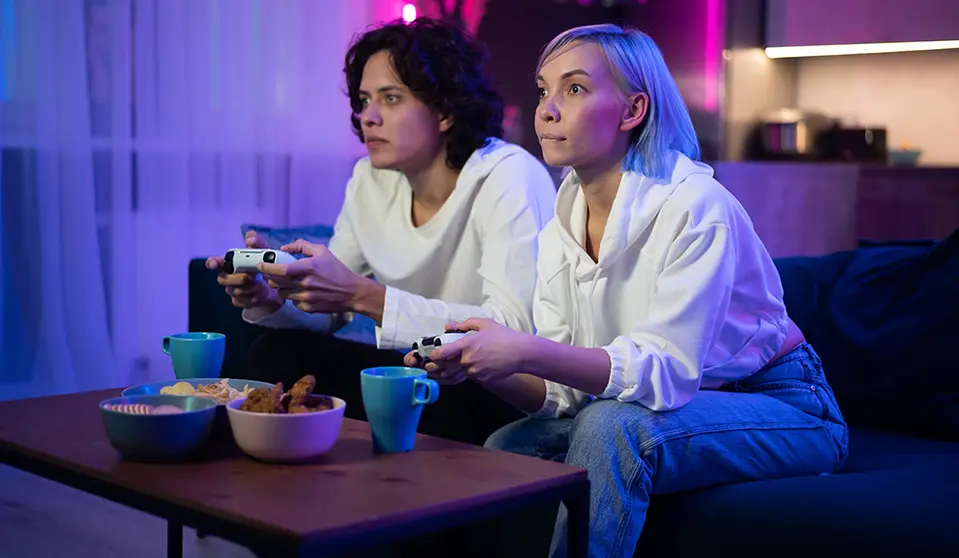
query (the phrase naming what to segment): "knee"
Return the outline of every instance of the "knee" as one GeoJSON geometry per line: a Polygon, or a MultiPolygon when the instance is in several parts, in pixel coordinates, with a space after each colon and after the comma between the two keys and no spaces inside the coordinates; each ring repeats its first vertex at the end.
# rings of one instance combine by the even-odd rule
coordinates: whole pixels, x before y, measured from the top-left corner
{"type": "Polygon", "coordinates": [[[525,433],[524,423],[529,419],[522,419],[506,425],[493,432],[486,440],[483,445],[487,448],[514,453],[523,453],[517,450],[523,445],[522,440],[527,437],[525,433]]]}
{"type": "Polygon", "coordinates": [[[622,420],[619,416],[623,403],[613,400],[598,399],[588,405],[576,415],[573,421],[572,435],[583,443],[599,443],[608,438],[617,428],[622,426],[622,420]]]}
{"type": "Polygon", "coordinates": [[[561,460],[565,458],[568,446],[568,420],[558,419],[547,420],[528,418],[524,418],[509,424],[497,430],[486,440],[485,447],[548,460],[561,460]]]}
{"type": "Polygon", "coordinates": [[[570,448],[567,460],[570,464],[586,466],[594,459],[608,459],[617,453],[625,451],[632,455],[639,455],[641,446],[649,439],[650,417],[655,413],[639,405],[611,400],[596,400],[578,413],[574,420],[570,438],[570,448]]]}

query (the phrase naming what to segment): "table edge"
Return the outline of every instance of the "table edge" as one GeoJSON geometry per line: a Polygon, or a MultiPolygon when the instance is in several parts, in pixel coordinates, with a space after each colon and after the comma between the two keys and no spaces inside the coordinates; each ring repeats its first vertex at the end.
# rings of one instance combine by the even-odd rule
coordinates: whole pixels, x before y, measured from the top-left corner
{"type": "MultiPolygon", "coordinates": [[[[326,549],[329,545],[351,548],[353,541],[394,531],[434,532],[446,526],[459,525],[493,515],[502,505],[509,509],[542,500],[560,500],[563,494],[589,483],[586,469],[570,466],[570,471],[563,475],[538,480],[510,490],[503,490],[476,495],[468,508],[457,511],[455,503],[441,503],[413,510],[375,516],[351,524],[318,529],[302,533],[258,521],[245,516],[233,515],[227,508],[206,506],[202,501],[186,502],[117,480],[101,472],[0,438],[0,463],[46,479],[163,519],[203,530],[253,549],[265,546],[304,549],[326,549]],[[422,529],[415,527],[426,523],[437,528],[422,529]],[[448,520],[449,515],[464,516],[462,520],[448,520]]],[[[386,537],[385,543],[402,537],[386,537]]]]}

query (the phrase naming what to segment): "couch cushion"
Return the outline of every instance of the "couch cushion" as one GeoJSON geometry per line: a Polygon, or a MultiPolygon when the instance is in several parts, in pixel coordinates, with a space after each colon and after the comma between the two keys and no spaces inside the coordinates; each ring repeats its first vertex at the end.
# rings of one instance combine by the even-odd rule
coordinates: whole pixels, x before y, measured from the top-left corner
{"type": "Polygon", "coordinates": [[[776,259],[775,264],[780,275],[784,291],[784,301],[790,316],[807,336],[814,336],[822,314],[827,311],[833,288],[849,264],[856,255],[856,251],[846,251],[819,257],[793,257],[776,259]]]}
{"type": "Polygon", "coordinates": [[[959,440],[959,374],[952,373],[956,367],[953,347],[959,342],[959,298],[956,294],[959,281],[959,232],[940,243],[914,242],[867,245],[858,250],[821,257],[777,260],[783,282],[788,310],[822,358],[827,375],[847,420],[852,424],[931,437],[959,440]]]}
{"type": "Polygon", "coordinates": [[[959,500],[959,445],[853,429],[850,436],[850,457],[841,474],[754,482],[654,498],[637,556],[843,556],[855,553],[898,556],[917,555],[959,555],[959,537],[955,537],[955,502],[959,500]]]}
{"type": "Polygon", "coordinates": [[[850,451],[849,456],[842,469],[842,474],[899,469],[908,469],[920,464],[928,464],[934,462],[951,463],[959,472],[959,443],[927,439],[872,430],[853,428],[850,433],[850,451]]]}
{"type": "Polygon", "coordinates": [[[269,244],[270,248],[278,249],[284,245],[291,243],[301,238],[314,244],[328,245],[329,241],[333,234],[333,228],[326,225],[313,225],[297,227],[273,227],[251,224],[244,224],[240,227],[244,235],[251,231],[255,231],[269,244]]]}

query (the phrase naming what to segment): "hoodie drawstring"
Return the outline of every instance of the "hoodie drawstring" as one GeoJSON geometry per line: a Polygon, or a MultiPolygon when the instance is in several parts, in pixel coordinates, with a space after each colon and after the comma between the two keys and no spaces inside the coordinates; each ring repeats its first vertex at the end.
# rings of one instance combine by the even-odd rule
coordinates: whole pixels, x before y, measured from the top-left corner
{"type": "MultiPolygon", "coordinates": [[[[600,269],[594,269],[589,275],[589,289],[586,295],[587,318],[586,327],[588,334],[586,340],[587,344],[579,346],[596,347],[596,342],[595,336],[596,324],[594,323],[593,302],[593,297],[595,293],[600,273],[600,269]]],[[[572,272],[569,284],[569,294],[572,307],[571,344],[576,345],[575,341],[580,319],[580,303],[579,299],[581,294],[579,289],[580,279],[574,269],[571,269],[572,272]]]]}
{"type": "Polygon", "coordinates": [[[570,345],[576,346],[576,337],[578,329],[579,313],[579,309],[578,290],[575,270],[570,266],[572,272],[569,283],[569,294],[572,305],[572,320],[570,334],[570,345]]]}
{"type": "Polygon", "coordinates": [[[595,333],[597,328],[595,322],[593,312],[593,298],[598,281],[599,273],[598,269],[593,275],[591,280],[589,293],[587,297],[588,316],[590,336],[589,341],[589,347],[595,347],[596,345],[595,333]]]}

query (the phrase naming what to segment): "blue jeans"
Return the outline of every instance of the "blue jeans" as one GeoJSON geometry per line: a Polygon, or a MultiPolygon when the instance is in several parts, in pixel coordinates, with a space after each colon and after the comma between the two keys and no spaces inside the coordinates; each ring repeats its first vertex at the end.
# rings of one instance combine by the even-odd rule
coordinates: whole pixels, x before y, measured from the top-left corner
{"type": "MultiPolygon", "coordinates": [[[[687,405],[674,411],[655,412],[638,404],[596,399],[573,418],[547,419],[524,418],[497,431],[486,442],[487,447],[559,461],[587,469],[591,484],[589,557],[632,557],[641,534],[651,496],[764,479],[832,473],[842,465],[848,452],[848,431],[818,357],[810,345],[804,343],[751,376],[717,390],[701,390],[687,405]]],[[[561,506],[553,537],[551,557],[566,556],[567,511],[561,506]]]]}

